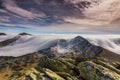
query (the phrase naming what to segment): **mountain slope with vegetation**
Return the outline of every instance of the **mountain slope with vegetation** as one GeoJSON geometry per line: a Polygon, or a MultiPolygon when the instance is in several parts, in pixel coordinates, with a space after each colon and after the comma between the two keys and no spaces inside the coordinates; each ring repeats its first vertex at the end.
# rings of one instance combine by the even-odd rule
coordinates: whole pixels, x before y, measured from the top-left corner
{"type": "Polygon", "coordinates": [[[37,52],[31,53],[24,55],[16,57],[8,56],[1,56],[0,59],[0,80],[120,80],[120,55],[118,54],[116,54],[103,48],[98,46],[96,46],[90,43],[85,39],[79,36],[68,41],[63,39],[61,39],[56,43],[53,45],[45,49],[40,50],[37,52]],[[62,52],[58,50],[60,50],[61,48],[62,52]]]}
{"type": "Polygon", "coordinates": [[[82,57],[78,56],[74,57],[67,57],[51,58],[44,56],[38,56],[38,54],[34,53],[30,54],[29,54],[19,57],[1,57],[0,70],[0,80],[120,80],[120,63],[117,61],[110,61],[107,59],[101,57],[87,58],[82,57]]]}

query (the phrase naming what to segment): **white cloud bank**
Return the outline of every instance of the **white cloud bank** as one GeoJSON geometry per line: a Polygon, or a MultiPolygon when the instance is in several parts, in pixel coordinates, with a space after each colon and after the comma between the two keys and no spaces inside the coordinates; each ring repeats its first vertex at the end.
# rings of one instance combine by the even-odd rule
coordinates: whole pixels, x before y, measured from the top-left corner
{"type": "MultiPolygon", "coordinates": [[[[15,42],[11,44],[4,47],[0,48],[0,56],[18,56],[34,52],[37,52],[39,50],[44,49],[52,45],[56,42],[57,39],[70,39],[76,37],[74,36],[78,36],[78,34],[72,35],[68,34],[70,35],[45,35],[29,36],[23,36],[20,38],[15,42]]],[[[109,50],[118,54],[120,54],[120,44],[116,44],[114,41],[114,39],[116,39],[120,40],[120,36],[118,35],[80,35],[84,37],[93,44],[97,45],[109,50]]],[[[3,37],[0,37],[0,40],[3,40],[3,37]]],[[[5,38],[6,40],[6,37],[5,38]]]]}

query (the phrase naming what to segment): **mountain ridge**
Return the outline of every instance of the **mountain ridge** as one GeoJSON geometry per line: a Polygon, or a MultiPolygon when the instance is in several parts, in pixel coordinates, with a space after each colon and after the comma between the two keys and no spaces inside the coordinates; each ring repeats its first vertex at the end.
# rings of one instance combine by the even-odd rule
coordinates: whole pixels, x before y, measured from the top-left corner
{"type": "MultiPolygon", "coordinates": [[[[117,54],[113,52],[103,48],[103,47],[96,46],[92,44],[87,40],[84,38],[80,36],[77,36],[77,37],[70,39],[57,39],[57,40],[52,42],[49,46],[40,50],[38,49],[37,51],[31,52],[26,53],[26,54],[33,53],[37,53],[39,54],[40,52],[40,55],[46,56],[54,58],[55,57],[60,57],[65,56],[63,57],[67,56],[65,57],[70,56],[68,57],[72,56],[77,55],[81,56],[80,55],[87,58],[90,57],[101,56],[106,58],[110,58],[112,59],[113,57],[113,60],[117,60],[119,61],[119,54],[117,54]],[[117,57],[118,55],[118,58],[115,57],[117,57]]],[[[3,48],[9,45],[10,46],[19,45],[24,42],[25,43],[29,41],[28,40],[34,39],[30,36],[32,35],[19,35],[21,36],[17,35],[19,36],[14,37],[11,39],[10,39],[0,42],[1,44],[1,49],[3,46],[3,48]],[[24,39],[24,36],[28,36],[28,38],[26,38],[27,41],[23,40],[22,41],[22,36],[24,39]],[[15,41],[19,39],[19,38],[21,38],[22,42],[17,41],[17,42],[15,41]],[[7,42],[8,44],[5,43],[7,42]]]]}
{"type": "MultiPolygon", "coordinates": [[[[4,35],[6,36],[1,36],[2,41],[1,39],[0,43],[1,45],[0,52],[2,55],[3,51],[6,55],[7,57],[8,52],[4,50],[9,50],[9,54],[12,54],[9,56],[13,55],[11,56],[16,56],[15,52],[19,53],[20,55],[19,50],[21,50],[23,54],[23,55],[29,53],[38,52],[38,51],[52,47],[53,50],[56,50],[61,53],[65,53],[66,50],[66,52],[68,51],[74,53],[76,49],[77,52],[77,47],[79,48],[83,47],[83,51],[86,46],[86,49],[84,50],[88,49],[92,50],[93,47],[93,51],[95,49],[91,44],[93,45],[100,46],[100,47],[111,51],[115,53],[119,54],[119,45],[120,44],[116,44],[118,40],[118,43],[119,43],[118,37],[112,38],[106,37],[106,39],[102,38],[95,38],[95,39],[91,37],[85,37],[85,39],[83,35],[83,38],[78,39],[78,41],[74,38],[78,38],[76,37],[72,37],[67,39],[67,36],[59,37],[59,34],[58,37],[57,37],[53,35],[40,35],[42,36],[38,35],[34,36],[36,35],[21,35],[11,36],[9,39],[9,35],[4,35]],[[83,42],[81,41],[82,39],[83,41],[83,42]],[[29,49],[29,51],[26,50],[29,49]],[[48,37],[45,37],[46,36],[48,37]],[[34,47],[35,46],[37,47],[34,47]]],[[[97,50],[98,52],[100,51],[98,50],[97,50]]]]}
{"type": "MultiPolygon", "coordinates": [[[[107,80],[105,79],[114,80],[119,80],[120,76],[120,55],[112,52],[103,48],[92,44],[84,38],[80,36],[77,36],[77,37],[70,39],[58,39],[54,42],[47,48],[42,49],[42,50],[27,54],[15,57],[11,56],[0,56],[0,79],[3,80],[102,80],[100,79],[107,80]],[[58,51],[57,52],[58,47],[65,49],[62,53],[58,51]],[[63,52],[67,49],[69,50],[67,52],[63,52]]],[[[32,35],[19,35],[19,38],[29,36],[29,37],[32,35]]]]}

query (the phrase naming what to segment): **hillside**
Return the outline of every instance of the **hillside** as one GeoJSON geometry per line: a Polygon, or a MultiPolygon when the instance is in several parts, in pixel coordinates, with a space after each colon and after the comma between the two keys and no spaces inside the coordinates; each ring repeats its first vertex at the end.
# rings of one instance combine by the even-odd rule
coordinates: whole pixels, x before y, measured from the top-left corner
{"type": "Polygon", "coordinates": [[[45,80],[43,79],[48,80],[98,80],[96,79],[101,80],[119,80],[120,78],[120,64],[118,61],[114,61],[107,59],[101,58],[103,57],[86,58],[78,56],[71,57],[67,57],[51,58],[43,56],[38,56],[38,54],[34,53],[30,54],[29,54],[19,57],[4,57],[0,58],[2,60],[0,64],[0,80],[45,80]]]}
{"type": "MultiPolygon", "coordinates": [[[[23,54],[23,51],[17,52],[22,54],[21,56],[14,57],[12,56],[1,56],[0,59],[0,80],[120,80],[120,55],[108,50],[98,46],[92,44],[87,40],[84,38],[80,36],[77,36],[77,37],[70,39],[53,39],[49,41],[49,46],[43,48],[38,50],[37,52],[23,54]]],[[[8,39],[4,41],[1,42],[1,44],[5,44],[3,42],[9,41],[8,43],[3,46],[0,47],[3,48],[7,46],[13,46],[17,44],[18,45],[24,42],[24,44],[30,41],[35,41],[35,39],[39,40],[39,38],[35,38],[29,35],[21,35],[14,40],[14,36],[12,39],[8,39]]],[[[18,47],[14,48],[17,49],[18,47]]],[[[45,44],[48,45],[48,43],[45,44]]],[[[33,46],[36,47],[38,46],[33,46]]]]}

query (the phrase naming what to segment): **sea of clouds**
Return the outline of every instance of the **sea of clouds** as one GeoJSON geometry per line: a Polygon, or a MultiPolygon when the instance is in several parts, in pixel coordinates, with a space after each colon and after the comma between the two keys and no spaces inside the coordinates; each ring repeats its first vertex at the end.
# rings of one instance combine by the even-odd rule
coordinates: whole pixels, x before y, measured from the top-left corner
{"type": "MultiPolygon", "coordinates": [[[[27,35],[19,37],[20,38],[16,41],[6,46],[0,48],[0,56],[19,56],[24,55],[30,53],[36,52],[40,50],[45,49],[53,45],[58,41],[56,40],[63,39],[72,39],[77,36],[81,36],[85,38],[91,43],[95,45],[100,46],[104,48],[109,50],[118,54],[120,54],[120,36],[118,35],[82,35],[74,34],[76,35],[70,34],[60,35],[53,34],[51,35],[27,35]]],[[[0,41],[5,41],[3,40],[9,39],[15,36],[11,35],[8,35],[6,36],[0,36],[0,41]]],[[[59,47],[59,51],[61,51],[60,49],[59,47]]]]}

